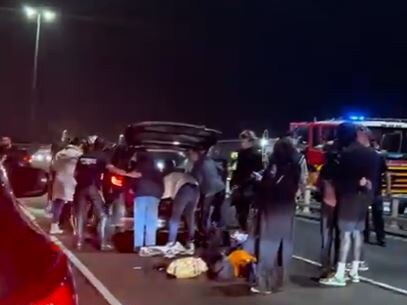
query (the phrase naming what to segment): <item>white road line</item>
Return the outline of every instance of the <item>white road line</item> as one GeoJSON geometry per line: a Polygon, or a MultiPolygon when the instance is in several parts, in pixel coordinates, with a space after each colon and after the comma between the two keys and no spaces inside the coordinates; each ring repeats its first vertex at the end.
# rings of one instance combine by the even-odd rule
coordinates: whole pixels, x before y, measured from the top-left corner
{"type": "MultiPolygon", "coordinates": [[[[397,287],[378,281],[368,278],[362,276],[360,277],[361,281],[362,281],[381,288],[394,292],[405,295],[407,296],[407,290],[397,287]]],[[[320,263],[300,256],[294,255],[293,254],[293,258],[300,261],[316,266],[321,267],[320,263]]]]}
{"type": "MultiPolygon", "coordinates": [[[[61,251],[66,255],[71,262],[99,292],[110,305],[123,305],[104,285],[79,259],[75,254],[66,247],[57,237],[53,236],[49,236],[51,241],[60,247],[61,251]]],[[[381,288],[407,296],[407,290],[400,288],[381,282],[368,278],[361,276],[362,281],[381,288]]],[[[321,267],[320,263],[297,255],[293,255],[294,259],[316,266],[321,267]]],[[[24,213],[31,219],[35,222],[41,231],[46,234],[38,224],[35,219],[35,217],[27,208],[23,208],[24,213]]],[[[312,220],[299,218],[303,221],[308,222],[315,223],[316,221],[312,220]]]]}
{"type": "Polygon", "coordinates": [[[77,256],[64,245],[58,238],[54,236],[50,236],[51,241],[58,245],[63,253],[68,257],[71,262],[85,277],[97,290],[104,298],[110,305],[123,305],[106,287],[80,260],[77,256]]]}
{"type": "Polygon", "coordinates": [[[49,235],[43,230],[36,220],[35,216],[30,212],[28,208],[27,208],[20,204],[24,213],[38,228],[42,233],[49,236],[50,240],[57,245],[70,261],[95,288],[103,297],[110,305],[123,305],[106,287],[80,260],[75,254],[71,251],[55,236],[49,235]]]}

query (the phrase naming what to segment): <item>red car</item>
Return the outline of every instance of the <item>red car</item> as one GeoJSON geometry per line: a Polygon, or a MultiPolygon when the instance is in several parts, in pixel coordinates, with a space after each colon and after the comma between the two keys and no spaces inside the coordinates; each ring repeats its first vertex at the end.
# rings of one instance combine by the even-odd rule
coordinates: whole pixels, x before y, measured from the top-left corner
{"type": "Polygon", "coordinates": [[[58,247],[39,231],[38,227],[32,223],[24,213],[16,197],[39,196],[45,194],[47,187],[47,176],[44,171],[28,167],[5,168],[0,162],[0,299],[0,305],[77,305],[77,296],[75,290],[74,283],[68,260],[58,247]]]}

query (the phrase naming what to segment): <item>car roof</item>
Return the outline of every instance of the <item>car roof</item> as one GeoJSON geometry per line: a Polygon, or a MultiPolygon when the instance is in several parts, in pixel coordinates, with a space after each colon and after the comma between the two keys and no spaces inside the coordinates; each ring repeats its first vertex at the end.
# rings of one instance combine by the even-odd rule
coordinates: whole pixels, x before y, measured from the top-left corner
{"type": "Polygon", "coordinates": [[[132,124],[127,127],[125,133],[125,138],[128,145],[140,147],[160,149],[161,148],[176,149],[183,150],[193,148],[198,148],[207,149],[216,144],[222,132],[216,130],[207,128],[203,126],[174,122],[152,121],[132,124]]]}

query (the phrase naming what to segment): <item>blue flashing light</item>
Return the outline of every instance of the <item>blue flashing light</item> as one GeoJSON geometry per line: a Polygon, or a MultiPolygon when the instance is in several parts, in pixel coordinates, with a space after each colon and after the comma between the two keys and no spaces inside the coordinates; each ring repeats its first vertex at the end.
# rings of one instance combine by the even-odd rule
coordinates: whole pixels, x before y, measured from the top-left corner
{"type": "Polygon", "coordinates": [[[365,120],[365,116],[354,115],[350,115],[349,118],[351,121],[361,121],[365,120]]]}

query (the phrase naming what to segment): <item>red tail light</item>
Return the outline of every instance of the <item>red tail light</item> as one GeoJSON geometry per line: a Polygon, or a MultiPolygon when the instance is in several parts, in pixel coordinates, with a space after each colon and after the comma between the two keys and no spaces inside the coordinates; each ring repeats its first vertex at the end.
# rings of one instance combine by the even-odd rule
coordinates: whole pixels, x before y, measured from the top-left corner
{"type": "Polygon", "coordinates": [[[57,287],[47,296],[41,300],[35,302],[30,305],[76,305],[76,297],[74,293],[71,285],[64,283],[62,283],[57,287]]]}
{"type": "Polygon", "coordinates": [[[121,187],[124,185],[124,178],[121,176],[113,176],[112,175],[111,180],[112,185],[116,186],[121,187]]]}
{"type": "Polygon", "coordinates": [[[23,162],[25,163],[29,163],[33,160],[32,159],[30,155],[24,155],[22,159],[23,162]]]}

